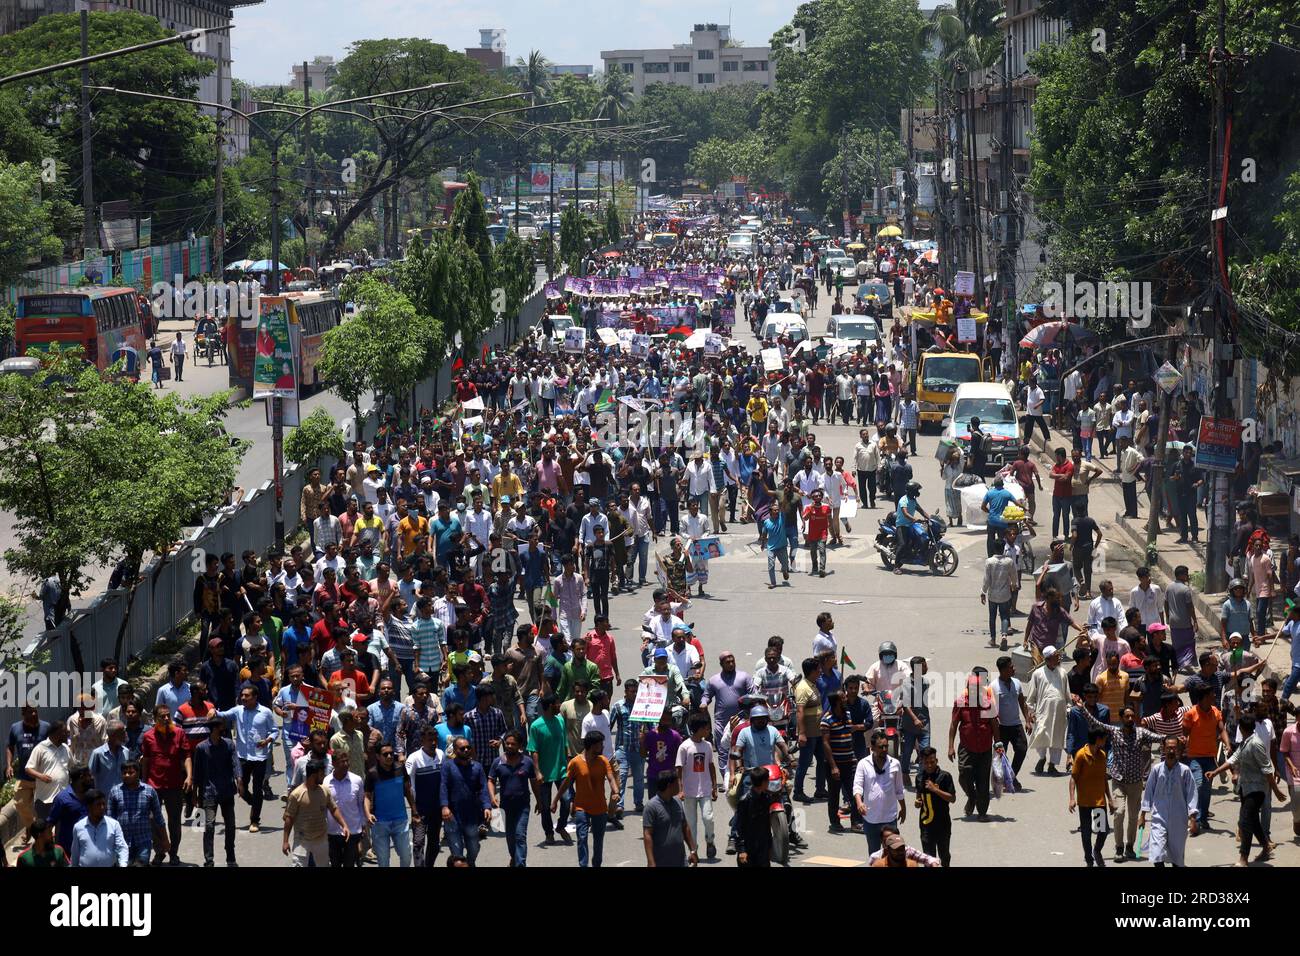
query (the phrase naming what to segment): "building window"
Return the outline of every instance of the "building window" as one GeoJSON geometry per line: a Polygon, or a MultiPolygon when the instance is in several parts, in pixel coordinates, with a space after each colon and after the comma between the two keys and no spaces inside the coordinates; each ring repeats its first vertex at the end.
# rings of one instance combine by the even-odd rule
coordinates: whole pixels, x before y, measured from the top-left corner
{"type": "Polygon", "coordinates": [[[675,61],[673,64],[673,71],[676,73],[689,73],[690,71],[691,65],[689,61],[675,61]]]}
{"type": "Polygon", "coordinates": [[[715,73],[699,73],[697,76],[697,84],[711,84],[715,82],[715,73]]]}
{"type": "Polygon", "coordinates": [[[744,62],[743,69],[747,72],[766,72],[768,69],[768,61],[764,60],[750,60],[744,62]]]}
{"type": "Polygon", "coordinates": [[[632,62],[625,62],[621,64],[622,72],[626,74],[630,74],[634,72],[634,68],[635,64],[632,62]]]}
{"type": "Polygon", "coordinates": [[[669,72],[669,64],[666,62],[645,62],[643,65],[643,72],[649,74],[665,74],[669,72]]]}
{"type": "Polygon", "coordinates": [[[722,66],[724,72],[737,72],[739,69],[739,61],[733,60],[724,60],[722,66]]]}
{"type": "Polygon", "coordinates": [[[711,49],[701,49],[697,51],[697,60],[714,60],[714,51],[711,49]]]}

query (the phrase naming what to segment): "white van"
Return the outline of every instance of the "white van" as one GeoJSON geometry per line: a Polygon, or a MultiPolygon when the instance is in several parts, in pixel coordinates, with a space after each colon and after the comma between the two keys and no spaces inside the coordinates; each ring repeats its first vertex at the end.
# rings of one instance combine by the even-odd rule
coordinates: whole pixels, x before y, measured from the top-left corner
{"type": "Polygon", "coordinates": [[[943,437],[957,442],[965,453],[969,447],[971,418],[979,418],[981,431],[989,437],[987,461],[998,468],[1016,459],[1022,446],[1017,410],[1008,388],[999,383],[967,382],[958,386],[954,394],[949,417],[944,420],[943,437]]]}
{"type": "Polygon", "coordinates": [[[796,344],[809,338],[806,322],[798,316],[788,313],[769,314],[761,328],[759,337],[760,341],[773,341],[783,335],[788,335],[792,341],[796,344]]]}
{"type": "Polygon", "coordinates": [[[847,313],[833,316],[828,327],[828,337],[849,341],[855,346],[859,343],[870,345],[879,340],[880,336],[878,324],[871,317],[847,313]]]}

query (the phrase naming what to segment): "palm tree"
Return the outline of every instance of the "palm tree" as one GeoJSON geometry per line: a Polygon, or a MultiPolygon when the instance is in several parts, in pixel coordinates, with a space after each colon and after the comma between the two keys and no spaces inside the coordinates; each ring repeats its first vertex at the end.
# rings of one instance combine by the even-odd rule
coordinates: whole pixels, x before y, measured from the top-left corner
{"type": "Polygon", "coordinates": [[[631,83],[627,75],[620,70],[610,70],[604,74],[600,89],[600,98],[597,105],[596,116],[603,116],[609,119],[608,127],[620,126],[620,118],[630,110],[632,104],[631,83]]]}
{"type": "Polygon", "coordinates": [[[536,103],[544,102],[551,91],[551,63],[539,50],[531,50],[526,59],[520,56],[510,70],[511,76],[522,90],[530,94],[531,102],[536,103]]]}

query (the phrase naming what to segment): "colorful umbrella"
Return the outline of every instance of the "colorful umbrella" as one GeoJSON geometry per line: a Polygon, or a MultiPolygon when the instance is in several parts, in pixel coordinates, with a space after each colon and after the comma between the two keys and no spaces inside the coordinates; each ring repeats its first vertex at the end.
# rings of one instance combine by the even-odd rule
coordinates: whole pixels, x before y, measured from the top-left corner
{"type": "Polygon", "coordinates": [[[1043,348],[1056,346],[1068,340],[1076,345],[1096,341],[1098,337],[1096,333],[1077,324],[1062,320],[1060,321],[1043,323],[1031,329],[1020,341],[1020,348],[1043,348]]]}
{"type": "Polygon", "coordinates": [[[888,225],[879,230],[876,235],[879,237],[901,237],[902,231],[897,225],[888,225]]]}

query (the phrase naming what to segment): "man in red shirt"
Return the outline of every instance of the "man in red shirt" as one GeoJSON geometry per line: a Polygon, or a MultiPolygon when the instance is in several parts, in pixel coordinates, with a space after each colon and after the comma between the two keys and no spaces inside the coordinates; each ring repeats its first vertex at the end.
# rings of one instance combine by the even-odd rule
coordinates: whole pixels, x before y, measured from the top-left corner
{"type": "Polygon", "coordinates": [[[985,668],[976,666],[967,680],[967,688],[954,704],[949,733],[948,758],[957,760],[960,785],[967,798],[964,811],[967,816],[978,810],[979,820],[985,820],[987,815],[994,740],[998,737],[998,711],[985,668]],[[960,746],[955,744],[960,735],[960,746]]]}
{"type": "Polygon", "coordinates": [[[347,622],[341,618],[336,602],[328,599],[321,604],[322,617],[313,625],[310,637],[311,641],[315,648],[315,655],[317,660],[321,659],[325,653],[334,648],[335,644],[333,629],[337,627],[347,627],[347,622]]]}
{"type": "MultiPolygon", "coordinates": [[[[192,789],[192,758],[185,733],[172,722],[171,712],[165,704],[154,707],[154,726],[142,735],[140,746],[140,769],[142,779],[155,789],[166,811],[170,846],[170,865],[178,866],[180,862],[178,854],[182,833],[182,809],[185,794],[192,789]]],[[[154,862],[157,866],[162,864],[162,852],[160,847],[154,862]]]]}
{"type": "Polygon", "coordinates": [[[617,657],[616,645],[609,627],[608,615],[596,615],[593,628],[584,635],[587,642],[587,657],[598,666],[602,686],[609,694],[615,682],[622,683],[617,657]]]}
{"type": "Polygon", "coordinates": [[[1058,537],[1058,526],[1063,520],[1064,528],[1064,536],[1068,537],[1070,533],[1070,524],[1073,495],[1072,483],[1074,472],[1074,466],[1067,456],[1066,449],[1058,447],[1055,451],[1056,462],[1049,473],[1054,482],[1052,502],[1053,506],[1052,537],[1058,537]]]}
{"type": "Polygon", "coordinates": [[[828,537],[831,508],[823,502],[823,491],[815,488],[811,495],[811,503],[803,509],[802,516],[806,526],[805,538],[811,557],[812,573],[819,573],[819,577],[826,577],[826,542],[828,537]]]}

